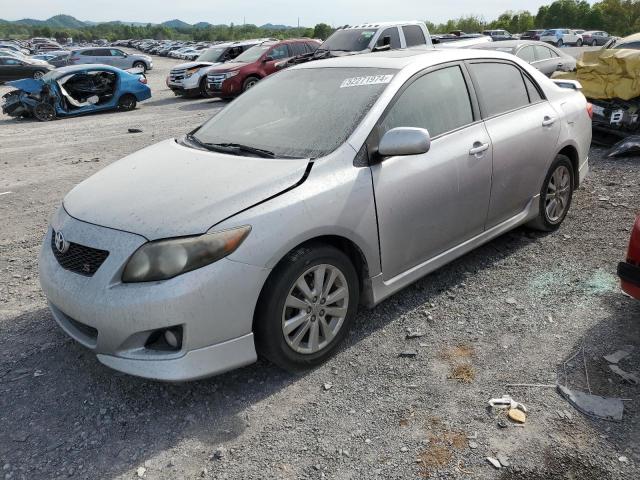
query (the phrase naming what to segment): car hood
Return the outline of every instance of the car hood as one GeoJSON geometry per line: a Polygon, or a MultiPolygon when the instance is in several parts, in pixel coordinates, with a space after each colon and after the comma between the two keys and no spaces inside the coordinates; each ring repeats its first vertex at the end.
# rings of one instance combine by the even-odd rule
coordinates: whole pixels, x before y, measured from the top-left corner
{"type": "Polygon", "coordinates": [[[215,66],[220,64],[220,62],[216,63],[199,61],[194,61],[190,62],[184,63],[177,65],[171,69],[173,70],[180,69],[188,69],[196,67],[206,67],[215,66]]]}
{"type": "Polygon", "coordinates": [[[27,93],[35,93],[40,92],[44,83],[41,79],[31,79],[27,78],[25,79],[17,80],[13,81],[5,82],[5,85],[19,89],[27,93]]]}
{"type": "Polygon", "coordinates": [[[187,148],[170,139],[139,151],[107,167],[75,187],[64,199],[64,207],[70,215],[82,221],[142,235],[149,240],[201,234],[224,219],[282,192],[298,183],[303,178],[309,159],[273,159],[236,156],[187,148]]]}
{"type": "Polygon", "coordinates": [[[238,70],[247,65],[248,65],[248,63],[242,62],[227,62],[222,65],[213,69],[212,70],[212,71],[219,72],[225,72],[238,70]]]}

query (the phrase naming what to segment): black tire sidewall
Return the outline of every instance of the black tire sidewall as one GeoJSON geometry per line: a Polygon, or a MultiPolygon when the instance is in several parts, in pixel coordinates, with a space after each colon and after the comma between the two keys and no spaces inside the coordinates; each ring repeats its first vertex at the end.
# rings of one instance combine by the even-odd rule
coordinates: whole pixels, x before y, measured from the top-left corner
{"type": "Polygon", "coordinates": [[[259,78],[254,76],[251,76],[244,80],[243,85],[243,92],[246,92],[249,88],[253,88],[248,86],[250,82],[254,82],[256,83],[260,80],[259,78]]]}
{"type": "Polygon", "coordinates": [[[336,248],[327,245],[319,244],[299,248],[286,256],[271,274],[260,297],[254,330],[258,352],[277,365],[289,371],[296,372],[316,366],[332,356],[348,332],[355,317],[359,301],[359,282],[357,273],[352,263],[346,255],[336,248]],[[323,263],[333,265],[341,270],[347,281],[349,292],[349,306],[342,327],[329,346],[313,354],[301,354],[292,350],[287,343],[282,332],[282,314],[286,298],[292,286],[302,273],[312,267],[323,263]]]}
{"type": "Polygon", "coordinates": [[[557,155],[548,172],[545,178],[540,194],[539,220],[545,230],[550,231],[558,229],[566,217],[571,206],[575,183],[575,173],[570,159],[564,155],[557,155]],[[547,190],[549,182],[554,172],[560,165],[564,165],[568,169],[570,176],[570,194],[567,205],[560,219],[556,222],[549,221],[545,207],[547,190]]]}
{"type": "Polygon", "coordinates": [[[146,72],[147,68],[146,64],[145,63],[140,61],[135,61],[133,65],[133,68],[135,68],[139,67],[143,69],[143,72],[146,72]]]}
{"type": "Polygon", "coordinates": [[[121,96],[119,100],[118,101],[118,108],[123,111],[128,111],[133,110],[136,108],[137,104],[137,100],[134,95],[130,94],[126,94],[122,96],[121,96]],[[127,99],[132,99],[132,105],[128,106],[123,105],[123,101],[127,99]]]}

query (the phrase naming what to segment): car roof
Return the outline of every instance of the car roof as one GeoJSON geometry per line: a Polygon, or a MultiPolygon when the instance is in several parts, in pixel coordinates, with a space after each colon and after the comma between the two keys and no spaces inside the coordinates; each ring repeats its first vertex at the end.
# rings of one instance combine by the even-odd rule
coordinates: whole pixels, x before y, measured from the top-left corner
{"type": "Polygon", "coordinates": [[[636,41],[640,41],[640,33],[636,33],[631,35],[630,35],[619,40],[618,44],[627,43],[627,42],[636,41]]]}
{"type": "Polygon", "coordinates": [[[422,25],[424,22],[413,20],[409,21],[396,21],[374,22],[369,22],[361,24],[355,25],[348,25],[338,29],[346,30],[353,29],[367,29],[387,27],[391,26],[414,25],[422,25]]]}
{"type": "Polygon", "coordinates": [[[421,69],[447,62],[478,58],[513,59],[513,55],[498,51],[458,48],[438,48],[424,47],[414,47],[405,49],[354,55],[349,55],[304,63],[291,68],[295,69],[318,68],[387,68],[400,70],[409,66],[413,66],[417,69],[421,69]]]}
{"type": "Polygon", "coordinates": [[[112,66],[100,64],[83,64],[81,65],[76,65],[63,67],[55,69],[56,77],[60,77],[69,74],[83,71],[102,70],[106,70],[114,72],[121,72],[122,70],[112,66]]]}

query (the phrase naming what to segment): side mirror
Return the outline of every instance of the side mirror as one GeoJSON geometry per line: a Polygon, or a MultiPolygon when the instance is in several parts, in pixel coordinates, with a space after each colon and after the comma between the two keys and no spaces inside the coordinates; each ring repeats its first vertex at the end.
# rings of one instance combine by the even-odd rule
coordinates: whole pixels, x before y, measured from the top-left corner
{"type": "Polygon", "coordinates": [[[398,127],[390,130],[385,133],[379,143],[378,152],[380,156],[401,156],[423,154],[429,151],[431,142],[430,135],[426,129],[410,127],[398,127]]]}
{"type": "Polygon", "coordinates": [[[263,63],[267,63],[267,62],[275,60],[272,58],[274,57],[268,56],[267,56],[263,59],[263,63]]]}

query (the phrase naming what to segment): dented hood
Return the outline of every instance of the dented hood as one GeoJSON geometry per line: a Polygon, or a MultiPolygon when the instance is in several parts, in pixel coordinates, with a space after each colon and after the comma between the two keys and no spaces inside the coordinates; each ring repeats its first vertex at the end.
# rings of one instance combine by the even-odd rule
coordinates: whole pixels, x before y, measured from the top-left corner
{"type": "Polygon", "coordinates": [[[5,85],[21,90],[27,93],[35,93],[40,92],[44,83],[41,79],[33,79],[27,78],[24,79],[6,82],[5,85]]]}
{"type": "Polygon", "coordinates": [[[214,62],[195,61],[191,61],[193,62],[189,62],[178,65],[172,68],[172,70],[181,69],[189,69],[197,67],[210,67],[214,66],[221,65],[221,62],[213,63],[214,62]]]}
{"type": "Polygon", "coordinates": [[[107,167],[75,187],[64,199],[64,207],[70,215],[82,221],[138,234],[151,240],[204,233],[215,224],[241,211],[292,187],[302,179],[308,163],[308,159],[276,159],[236,156],[193,149],[180,145],[171,139],[141,150],[107,167]]]}

